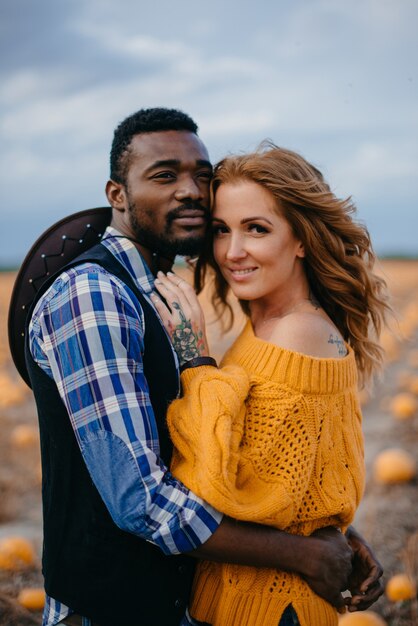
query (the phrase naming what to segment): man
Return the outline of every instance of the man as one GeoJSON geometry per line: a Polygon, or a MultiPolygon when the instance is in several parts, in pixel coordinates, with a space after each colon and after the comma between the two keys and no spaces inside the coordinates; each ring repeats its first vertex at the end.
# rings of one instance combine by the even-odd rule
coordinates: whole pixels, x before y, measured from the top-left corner
{"type": "Polygon", "coordinates": [[[205,147],[197,135],[197,126],[187,115],[173,109],[141,110],[126,119],[116,128],[111,153],[111,175],[105,189],[112,209],[112,221],[100,244],[61,273],[38,299],[28,326],[27,365],[38,408],[43,468],[44,545],[43,566],[47,599],[43,625],[52,626],[58,623],[109,626],[167,626],[192,623],[185,613],[195,557],[297,571],[317,593],[339,606],[342,602],[340,591],[346,587],[354,549],[353,608],[366,608],[381,594],[380,567],[366,545],[352,529],[349,534],[350,548],[341,533],[327,529],[310,538],[287,535],[282,531],[229,520],[179,483],[167,469],[172,451],[164,420],[166,406],[178,393],[178,363],[149,298],[157,270],[169,270],[176,254],[191,255],[199,253],[208,217],[211,164],[205,147]]]}

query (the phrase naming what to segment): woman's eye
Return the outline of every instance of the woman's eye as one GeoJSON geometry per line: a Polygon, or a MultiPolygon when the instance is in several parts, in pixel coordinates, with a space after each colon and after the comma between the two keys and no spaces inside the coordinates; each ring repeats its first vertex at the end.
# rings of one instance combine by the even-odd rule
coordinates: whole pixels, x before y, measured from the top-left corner
{"type": "Polygon", "coordinates": [[[249,224],[249,231],[252,232],[259,234],[266,233],[268,232],[267,228],[259,224],[253,223],[255,224],[249,224]]]}
{"type": "Polygon", "coordinates": [[[212,227],[212,233],[214,237],[221,235],[227,232],[227,228],[225,226],[219,225],[217,225],[212,227]]]}

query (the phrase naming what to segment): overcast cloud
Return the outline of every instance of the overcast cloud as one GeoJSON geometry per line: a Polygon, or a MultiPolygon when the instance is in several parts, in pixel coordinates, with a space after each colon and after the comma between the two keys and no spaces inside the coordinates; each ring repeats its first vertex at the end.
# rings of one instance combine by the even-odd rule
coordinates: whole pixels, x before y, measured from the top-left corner
{"type": "Polygon", "coordinates": [[[321,169],[338,195],[352,195],[358,207],[358,215],[369,227],[378,253],[418,253],[417,175],[418,171],[418,53],[418,4],[417,0],[269,0],[257,3],[244,0],[217,0],[204,5],[187,1],[156,0],[146,3],[136,0],[3,0],[1,7],[1,81],[0,111],[2,208],[0,222],[0,265],[19,263],[36,237],[50,224],[71,212],[107,203],[103,190],[108,174],[108,155],[114,127],[127,115],[145,106],[179,107],[194,116],[214,161],[228,152],[252,149],[266,136],[283,146],[298,150],[321,169]]]}

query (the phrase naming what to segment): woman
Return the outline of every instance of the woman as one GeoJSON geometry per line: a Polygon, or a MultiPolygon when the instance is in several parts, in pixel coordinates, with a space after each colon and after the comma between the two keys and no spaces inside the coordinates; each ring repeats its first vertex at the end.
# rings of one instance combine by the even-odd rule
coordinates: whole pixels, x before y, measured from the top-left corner
{"type": "MultiPolygon", "coordinates": [[[[175,401],[169,409],[168,424],[176,448],[172,470],[187,486],[232,518],[272,525],[290,532],[308,535],[321,527],[333,525],[344,531],[351,522],[363,492],[364,470],[361,416],[357,395],[358,377],[364,383],[381,363],[382,353],[376,341],[387,308],[383,281],[372,272],[374,256],[367,230],[352,220],[353,204],[336,198],[316,168],[294,153],[266,142],[257,153],[223,159],[216,167],[212,183],[212,224],[208,245],[197,266],[196,285],[201,289],[208,268],[214,269],[214,303],[222,312],[231,289],[249,318],[244,329],[225,356],[220,370],[198,357],[208,355],[203,316],[192,288],[173,274],[157,276],[156,286],[168,306],[155,296],[154,301],[175,346],[182,368],[183,397],[175,401]]],[[[277,626],[284,615],[294,611],[301,626],[336,626],[336,610],[312,591],[306,582],[293,573],[206,562],[198,566],[190,612],[195,619],[217,626],[277,626]]]]}

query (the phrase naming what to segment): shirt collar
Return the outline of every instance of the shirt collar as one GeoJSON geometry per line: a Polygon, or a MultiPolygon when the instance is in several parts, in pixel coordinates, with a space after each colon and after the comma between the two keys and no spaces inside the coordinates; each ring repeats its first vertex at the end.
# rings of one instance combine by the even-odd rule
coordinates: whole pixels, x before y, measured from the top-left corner
{"type": "Polygon", "coordinates": [[[154,288],[154,277],[138,249],[135,246],[132,241],[127,238],[112,226],[108,226],[102,238],[101,242],[117,259],[129,273],[140,290],[148,294],[152,292],[154,288]]]}

